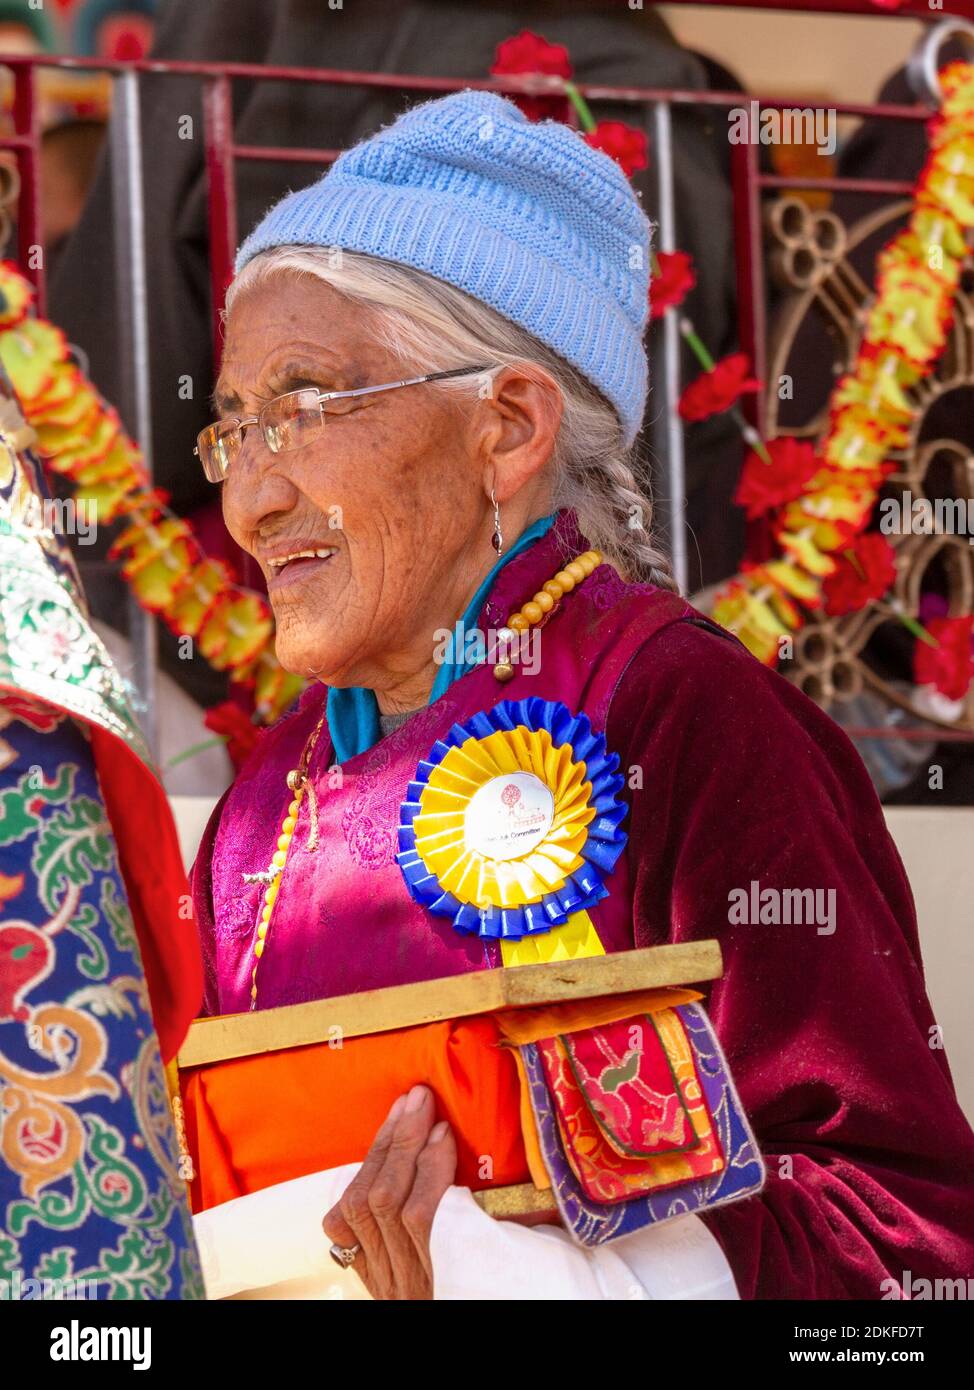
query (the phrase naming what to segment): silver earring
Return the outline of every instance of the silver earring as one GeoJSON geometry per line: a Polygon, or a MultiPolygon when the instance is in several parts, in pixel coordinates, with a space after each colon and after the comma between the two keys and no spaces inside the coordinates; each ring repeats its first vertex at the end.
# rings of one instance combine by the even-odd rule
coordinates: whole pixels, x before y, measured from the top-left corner
{"type": "Polygon", "coordinates": [[[498,556],[503,552],[503,536],[501,527],[500,512],[499,506],[493,489],[491,490],[491,499],[494,509],[494,530],[491,541],[493,547],[498,556]]]}

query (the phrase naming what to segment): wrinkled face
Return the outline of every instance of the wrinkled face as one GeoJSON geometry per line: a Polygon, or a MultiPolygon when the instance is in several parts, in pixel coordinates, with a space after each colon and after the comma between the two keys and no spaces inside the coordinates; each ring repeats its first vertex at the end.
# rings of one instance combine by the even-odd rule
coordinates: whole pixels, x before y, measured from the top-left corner
{"type": "MultiPolygon", "coordinates": [[[[256,428],[251,428],[223,486],[223,511],[230,534],[261,565],[277,622],[277,657],[292,672],[317,675],[329,684],[378,686],[390,670],[408,670],[418,641],[427,643],[452,599],[461,612],[470,580],[468,559],[490,513],[464,402],[425,384],[363,397],[342,405],[342,415],[328,416],[317,436],[297,450],[271,454],[256,428]],[[312,557],[287,559],[309,551],[312,557]]],[[[254,414],[273,397],[308,385],[325,392],[381,384],[415,374],[375,345],[362,309],[316,278],[281,271],[242,291],[232,303],[216,399],[221,418],[254,414]]]]}

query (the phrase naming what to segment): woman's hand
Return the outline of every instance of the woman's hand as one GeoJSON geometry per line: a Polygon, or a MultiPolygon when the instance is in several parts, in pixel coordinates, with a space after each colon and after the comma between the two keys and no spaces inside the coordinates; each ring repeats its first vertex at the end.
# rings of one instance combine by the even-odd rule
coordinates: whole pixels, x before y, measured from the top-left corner
{"type": "Polygon", "coordinates": [[[432,1298],[433,1278],[429,1246],[432,1224],[441,1198],[454,1181],[457,1162],[456,1146],[450,1126],[444,1121],[434,1124],[435,1108],[431,1090],[419,1084],[393,1104],[360,1169],[337,1204],[323,1217],[323,1231],[332,1243],[344,1248],[361,1246],[351,1266],[375,1299],[424,1300],[432,1298]]]}

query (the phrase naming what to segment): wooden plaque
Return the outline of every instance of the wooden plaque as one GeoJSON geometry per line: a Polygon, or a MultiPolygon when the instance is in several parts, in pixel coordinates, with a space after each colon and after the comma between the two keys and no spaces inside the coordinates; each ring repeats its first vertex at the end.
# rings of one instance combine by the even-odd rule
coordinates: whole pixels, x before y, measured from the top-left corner
{"type": "Polygon", "coordinates": [[[720,945],[715,939],[683,944],[671,944],[571,960],[487,970],[265,1010],[199,1019],[192,1024],[177,1059],[180,1069],[318,1043],[340,1036],[347,1038],[520,1007],[533,1007],[603,996],[612,996],[661,987],[685,986],[718,978],[722,972],[720,945]]]}

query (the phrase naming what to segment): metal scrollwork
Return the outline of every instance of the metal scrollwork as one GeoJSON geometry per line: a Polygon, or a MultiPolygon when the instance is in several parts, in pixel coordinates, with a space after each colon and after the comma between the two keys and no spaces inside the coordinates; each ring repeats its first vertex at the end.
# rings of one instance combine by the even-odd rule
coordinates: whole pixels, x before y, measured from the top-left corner
{"type": "MultiPolygon", "coordinates": [[[[897,575],[889,600],[916,618],[928,576],[936,575],[936,591],[945,599],[950,617],[970,613],[974,607],[974,336],[974,257],[968,256],[954,299],[954,312],[945,351],[930,372],[904,394],[915,408],[905,445],[887,455],[896,465],[880,491],[880,509],[884,498],[911,499],[935,518],[932,532],[913,525],[889,531],[888,538],[896,553],[897,575]],[[933,413],[947,394],[966,389],[971,391],[970,429],[968,438],[943,437],[933,413]],[[955,528],[941,527],[938,520],[951,506],[960,524],[955,528]]],[[[836,345],[835,373],[847,371],[855,359],[872,293],[849,258],[858,246],[897,224],[913,205],[905,201],[890,205],[846,228],[834,213],[811,210],[795,196],[778,199],[766,213],[771,273],[787,293],[769,343],[768,383],[776,383],[786,374],[798,332],[809,314],[822,317],[836,345]]],[[[815,615],[795,637],[794,659],[783,664],[783,672],[823,706],[851,700],[868,685],[889,703],[942,727],[974,731],[974,687],[959,708],[935,708],[916,688],[883,679],[863,658],[865,646],[881,624],[892,621],[887,609],[870,606],[860,612],[837,618],[815,615]]],[[[780,424],[778,391],[770,386],[767,393],[767,437],[783,433],[813,440],[823,434],[827,424],[827,404],[800,426],[780,424]]]]}

